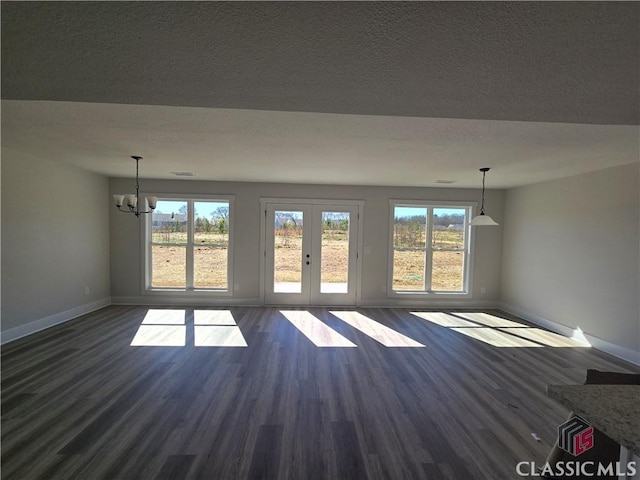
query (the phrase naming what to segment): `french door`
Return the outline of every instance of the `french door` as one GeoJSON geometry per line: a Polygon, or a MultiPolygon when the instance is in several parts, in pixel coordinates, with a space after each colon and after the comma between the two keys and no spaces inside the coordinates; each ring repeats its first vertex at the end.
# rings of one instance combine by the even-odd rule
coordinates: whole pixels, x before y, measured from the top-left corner
{"type": "Polygon", "coordinates": [[[264,270],[265,304],[305,305],[355,305],[356,301],[358,235],[359,225],[359,205],[349,205],[307,203],[265,203],[265,266],[264,270]]]}

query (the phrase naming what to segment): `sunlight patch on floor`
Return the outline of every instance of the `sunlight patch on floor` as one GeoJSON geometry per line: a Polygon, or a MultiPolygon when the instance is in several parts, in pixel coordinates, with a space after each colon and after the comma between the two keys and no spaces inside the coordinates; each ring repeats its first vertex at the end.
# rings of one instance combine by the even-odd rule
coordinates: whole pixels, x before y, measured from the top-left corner
{"type": "Polygon", "coordinates": [[[185,309],[149,309],[129,346],[149,346],[176,347],[185,346],[186,342],[185,309]]]}
{"type": "Polygon", "coordinates": [[[450,329],[472,338],[479,340],[496,347],[508,348],[517,347],[528,347],[533,348],[542,347],[543,345],[538,344],[496,329],[488,327],[469,327],[461,328],[455,327],[450,329]]]}
{"type": "Polygon", "coordinates": [[[546,347],[566,348],[583,347],[591,347],[584,337],[574,332],[574,338],[569,338],[565,336],[494,315],[482,312],[420,312],[412,311],[412,315],[496,347],[525,347],[529,348],[546,347]]]}
{"type": "Polygon", "coordinates": [[[248,345],[242,333],[235,320],[231,311],[227,310],[194,310],[194,345],[197,347],[247,347],[248,345]]]}
{"type": "Polygon", "coordinates": [[[146,314],[142,324],[151,324],[155,325],[168,324],[170,325],[185,324],[185,315],[186,313],[184,309],[149,309],[146,314]]]}
{"type": "Polygon", "coordinates": [[[225,325],[229,326],[237,324],[231,311],[227,310],[194,310],[194,325],[218,325],[222,326],[225,325]]]}
{"type": "Polygon", "coordinates": [[[444,327],[477,327],[480,326],[476,323],[453,316],[443,312],[411,312],[411,314],[418,317],[444,327]]]}
{"type": "Polygon", "coordinates": [[[499,330],[534,341],[545,346],[556,347],[585,347],[589,346],[574,339],[563,336],[555,333],[532,327],[521,328],[500,328],[499,330]]]}
{"type": "Polygon", "coordinates": [[[331,314],[382,344],[388,347],[423,347],[426,346],[374,320],[358,312],[352,311],[330,311],[331,314]]]}
{"type": "Polygon", "coordinates": [[[490,327],[529,327],[523,324],[490,314],[482,312],[451,312],[452,316],[463,318],[482,325],[490,327]]]}
{"type": "Polygon", "coordinates": [[[248,345],[241,331],[237,326],[215,325],[194,325],[194,345],[197,347],[247,347],[248,345]]]}
{"type": "Polygon", "coordinates": [[[175,347],[185,346],[186,342],[186,326],[182,325],[141,325],[129,346],[177,346],[175,347]]]}
{"type": "Polygon", "coordinates": [[[578,328],[574,329],[571,338],[577,342],[582,344],[584,346],[590,347],[591,345],[584,333],[580,327],[576,327],[578,328]]]}
{"type": "MultiPolygon", "coordinates": [[[[193,328],[193,347],[248,347],[247,342],[230,310],[193,310],[193,326],[186,324],[186,309],[149,309],[130,344],[131,346],[186,347],[188,329],[193,328]]],[[[521,347],[530,348],[549,347],[562,348],[591,347],[579,327],[572,338],[483,312],[410,312],[413,316],[496,347],[521,347]]],[[[357,345],[306,310],[280,310],[282,315],[317,347],[357,347],[357,345]]],[[[339,311],[328,312],[335,317],[387,347],[425,347],[425,345],[357,311],[339,311]]]]}
{"type": "Polygon", "coordinates": [[[356,347],[358,346],[334,330],[309,312],[302,310],[282,310],[279,312],[317,347],[356,347]]]}
{"type": "MultiPolygon", "coordinates": [[[[130,344],[132,346],[179,347],[186,346],[187,333],[186,316],[186,309],[149,309],[130,344]]],[[[193,341],[195,347],[247,347],[248,345],[230,310],[194,310],[193,341]]],[[[192,328],[190,323],[188,329],[192,328]]]]}

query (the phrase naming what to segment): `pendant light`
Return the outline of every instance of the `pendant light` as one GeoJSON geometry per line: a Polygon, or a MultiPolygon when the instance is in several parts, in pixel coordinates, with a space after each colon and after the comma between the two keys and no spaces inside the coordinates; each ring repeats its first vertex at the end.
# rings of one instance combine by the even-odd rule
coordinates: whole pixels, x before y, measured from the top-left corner
{"type": "Polygon", "coordinates": [[[491,169],[487,167],[483,167],[478,170],[483,173],[482,188],[482,200],[481,205],[480,214],[473,218],[470,223],[471,226],[492,226],[499,225],[490,216],[486,215],[484,211],[485,189],[485,178],[486,172],[491,169]]]}
{"type": "Polygon", "coordinates": [[[151,213],[155,210],[157,202],[157,197],[153,196],[150,196],[146,198],[148,206],[148,210],[140,210],[139,193],[139,181],[138,164],[142,157],[138,156],[130,157],[136,161],[136,175],[135,194],[128,194],[124,195],[120,194],[113,195],[114,202],[118,210],[125,213],[131,213],[138,217],[142,214],[146,214],[151,213]],[[127,207],[123,209],[123,204],[127,207]]]}

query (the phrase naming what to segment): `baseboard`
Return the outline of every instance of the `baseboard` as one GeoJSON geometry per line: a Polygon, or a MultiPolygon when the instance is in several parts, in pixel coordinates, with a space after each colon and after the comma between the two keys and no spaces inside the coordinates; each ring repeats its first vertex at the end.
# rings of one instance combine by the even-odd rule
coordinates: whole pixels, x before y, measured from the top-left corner
{"type": "MultiPolygon", "coordinates": [[[[120,296],[112,297],[112,304],[117,305],[182,306],[248,306],[255,307],[266,306],[261,298],[206,297],[188,296],[174,296],[146,295],[144,296],[120,296]]],[[[398,299],[388,298],[385,302],[373,301],[362,301],[356,306],[366,308],[424,308],[445,309],[458,308],[481,309],[498,308],[498,303],[494,301],[466,300],[432,300],[428,302],[411,299],[398,299]]]]}
{"type": "Polygon", "coordinates": [[[363,301],[359,306],[365,308],[403,308],[426,309],[494,309],[499,307],[498,303],[494,301],[470,300],[439,300],[421,301],[413,299],[403,299],[387,298],[384,302],[374,301],[363,301]]]}
{"type": "Polygon", "coordinates": [[[0,333],[0,344],[5,344],[23,337],[51,327],[68,321],[80,316],[108,306],[112,304],[110,296],[100,300],[86,304],[58,313],[12,328],[5,330],[0,333]]]}
{"type": "Polygon", "coordinates": [[[501,302],[498,307],[506,312],[517,316],[525,320],[567,337],[574,338],[588,342],[592,347],[635,365],[640,367],[640,352],[629,348],[620,346],[607,341],[584,332],[580,332],[581,339],[576,337],[576,331],[569,327],[531,313],[524,310],[518,307],[501,302]]]}
{"type": "Polygon", "coordinates": [[[111,298],[111,304],[116,305],[171,306],[175,305],[178,306],[262,306],[262,301],[258,298],[245,298],[221,297],[217,298],[168,296],[150,295],[148,296],[117,296],[111,298]]]}

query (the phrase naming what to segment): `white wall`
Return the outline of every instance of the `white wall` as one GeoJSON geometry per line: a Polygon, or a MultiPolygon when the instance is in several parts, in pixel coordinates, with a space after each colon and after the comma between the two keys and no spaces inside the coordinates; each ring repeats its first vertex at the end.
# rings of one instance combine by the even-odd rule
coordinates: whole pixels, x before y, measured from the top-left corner
{"type": "Polygon", "coordinates": [[[507,308],[532,319],[552,322],[572,329],[581,328],[594,345],[640,363],[640,313],[639,303],[640,283],[640,205],[639,190],[640,164],[635,163],[568,178],[507,190],[505,200],[501,300],[507,308]]]}
{"type": "MultiPolygon", "coordinates": [[[[235,196],[235,218],[234,283],[240,284],[240,291],[231,298],[225,298],[222,302],[233,303],[258,304],[260,297],[260,197],[364,200],[364,246],[370,247],[371,253],[363,256],[362,305],[392,305],[401,303],[388,298],[381,290],[387,282],[389,199],[479,201],[480,191],[475,189],[445,189],[276,184],[155,180],[141,180],[141,188],[150,193],[217,194],[235,196]]],[[[157,298],[142,298],[141,278],[140,221],[131,215],[125,215],[112,208],[111,215],[111,288],[114,302],[142,303],[161,300],[157,298]]],[[[475,248],[476,256],[473,272],[473,298],[464,300],[464,305],[488,305],[497,303],[499,295],[502,227],[476,228],[475,248]],[[486,294],[480,294],[480,287],[486,288],[486,294]]],[[[487,211],[500,223],[502,218],[503,191],[487,191],[487,211]]],[[[110,179],[111,193],[127,193],[134,187],[132,179],[110,179]]]]}
{"type": "Polygon", "coordinates": [[[2,271],[1,275],[2,297],[1,313],[3,342],[68,319],[89,310],[110,303],[109,254],[108,180],[104,177],[47,160],[38,159],[2,149],[2,271]],[[85,295],[85,287],[89,287],[89,293],[85,295]]]}

